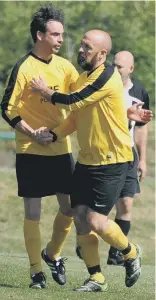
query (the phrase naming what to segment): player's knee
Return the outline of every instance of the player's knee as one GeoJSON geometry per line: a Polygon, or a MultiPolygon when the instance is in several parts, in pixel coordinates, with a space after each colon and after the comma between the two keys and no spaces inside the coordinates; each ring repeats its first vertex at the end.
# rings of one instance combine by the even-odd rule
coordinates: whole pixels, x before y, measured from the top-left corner
{"type": "Polygon", "coordinates": [[[133,199],[128,197],[124,197],[126,198],[121,199],[120,203],[117,208],[117,212],[121,214],[130,214],[132,209],[133,199]]]}
{"type": "Polygon", "coordinates": [[[92,230],[96,232],[98,229],[98,223],[96,219],[89,216],[87,216],[87,221],[92,230]]]}
{"type": "Polygon", "coordinates": [[[24,204],[25,214],[25,218],[29,220],[39,221],[40,219],[41,210],[41,206],[40,201],[36,201],[32,199],[28,198],[24,199],[24,204]]]}
{"type": "Polygon", "coordinates": [[[25,218],[29,220],[35,221],[39,221],[40,219],[40,215],[39,211],[38,213],[34,211],[30,210],[32,211],[26,211],[25,214],[25,218]]]}
{"type": "Polygon", "coordinates": [[[86,216],[83,214],[76,214],[78,215],[74,215],[74,221],[76,226],[81,226],[82,223],[83,225],[86,221],[86,216]]]}
{"type": "Polygon", "coordinates": [[[88,213],[87,216],[87,221],[89,225],[92,230],[98,233],[99,232],[103,231],[104,229],[107,225],[107,220],[108,220],[107,216],[97,213],[91,212],[93,213],[88,213]]]}
{"type": "Polygon", "coordinates": [[[73,216],[73,211],[71,207],[71,203],[69,195],[59,194],[57,194],[57,196],[59,207],[60,212],[65,215],[71,217],[73,216]]]}
{"type": "Polygon", "coordinates": [[[74,223],[76,227],[76,228],[80,226],[81,222],[80,218],[78,217],[80,216],[74,215],[74,223]]]}
{"type": "Polygon", "coordinates": [[[61,213],[69,217],[72,217],[73,215],[73,211],[70,205],[65,205],[62,207],[61,205],[59,209],[61,213]]]}
{"type": "Polygon", "coordinates": [[[88,214],[87,217],[87,221],[92,230],[96,232],[97,231],[99,226],[98,227],[99,223],[98,220],[94,214],[88,214]]]}
{"type": "Polygon", "coordinates": [[[84,214],[74,214],[74,223],[76,228],[77,234],[83,234],[88,231],[88,225],[86,221],[86,215],[84,214]]]}

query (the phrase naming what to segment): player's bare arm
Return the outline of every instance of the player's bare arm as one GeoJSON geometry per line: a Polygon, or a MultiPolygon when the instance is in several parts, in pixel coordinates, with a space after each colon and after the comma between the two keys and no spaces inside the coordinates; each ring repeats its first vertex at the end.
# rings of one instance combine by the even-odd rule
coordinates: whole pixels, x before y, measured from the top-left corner
{"type": "Polygon", "coordinates": [[[18,122],[15,127],[16,130],[28,136],[29,136],[38,143],[44,146],[52,142],[53,140],[53,136],[49,131],[49,130],[44,127],[42,127],[36,130],[32,129],[24,120],[22,120],[18,122]],[[44,131],[44,134],[41,133],[44,131]]]}
{"type": "Polygon", "coordinates": [[[138,167],[139,177],[140,182],[146,175],[147,169],[146,160],[146,156],[148,132],[148,125],[146,124],[143,126],[135,126],[134,135],[135,143],[137,148],[139,159],[138,167]]]}

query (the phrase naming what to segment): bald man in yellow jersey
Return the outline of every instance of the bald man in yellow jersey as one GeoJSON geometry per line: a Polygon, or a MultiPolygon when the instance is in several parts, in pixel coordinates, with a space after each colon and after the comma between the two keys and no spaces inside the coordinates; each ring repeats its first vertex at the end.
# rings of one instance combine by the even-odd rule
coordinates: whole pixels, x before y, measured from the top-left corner
{"type": "MultiPolygon", "coordinates": [[[[74,219],[77,231],[77,238],[78,244],[81,248],[81,253],[90,275],[89,279],[85,281],[83,285],[75,290],[80,292],[103,291],[107,289],[107,284],[104,276],[101,271],[100,264],[100,259],[98,251],[98,234],[104,241],[122,251],[125,261],[125,266],[126,274],[125,283],[127,287],[131,287],[138,279],[140,275],[141,265],[141,252],[140,247],[130,243],[117,224],[113,221],[108,219],[108,215],[118,198],[125,181],[126,175],[133,162],[133,158],[130,135],[128,130],[127,115],[125,105],[122,81],[117,69],[106,63],[106,57],[111,49],[111,39],[107,32],[96,30],[91,30],[85,34],[82,40],[78,56],[78,62],[85,71],[78,79],[76,92],[68,95],[50,90],[42,77],[33,79],[31,85],[34,91],[41,94],[56,107],[63,108],[72,112],[66,120],[59,126],[52,131],[54,141],[59,140],[76,130],[80,149],[78,160],[73,176],[72,187],[72,206],[75,210],[74,219]]],[[[146,120],[146,112],[142,111],[138,113],[138,119],[146,120]]],[[[133,111],[128,111],[128,117],[134,117],[133,111]]],[[[43,257],[50,260],[50,255],[48,258],[43,250],[43,257]]],[[[43,128],[43,133],[47,133],[47,129],[43,128]]]]}
{"type": "Polygon", "coordinates": [[[64,93],[74,90],[75,83],[78,77],[78,73],[72,64],[64,58],[56,55],[61,47],[63,41],[64,23],[63,13],[50,4],[41,7],[34,15],[30,27],[31,33],[34,43],[33,50],[17,62],[12,71],[5,92],[1,105],[3,118],[16,130],[16,170],[18,186],[18,195],[24,198],[25,217],[24,222],[24,232],[25,244],[30,263],[31,288],[45,288],[46,284],[46,279],[41,267],[41,241],[39,225],[41,209],[41,198],[45,196],[56,195],[60,206],[59,211],[54,221],[52,238],[49,244],[50,252],[52,260],[50,267],[53,279],[62,286],[66,282],[64,262],[60,255],[63,243],[70,230],[72,222],[72,215],[69,195],[71,191],[71,179],[74,169],[74,164],[71,152],[71,146],[69,136],[52,144],[52,136],[49,132],[48,139],[37,139],[36,133],[40,127],[45,126],[51,130],[58,126],[66,117],[66,110],[54,106],[51,110],[51,105],[44,97],[32,93],[30,86],[31,79],[41,73],[43,74],[49,87],[64,93]]]}

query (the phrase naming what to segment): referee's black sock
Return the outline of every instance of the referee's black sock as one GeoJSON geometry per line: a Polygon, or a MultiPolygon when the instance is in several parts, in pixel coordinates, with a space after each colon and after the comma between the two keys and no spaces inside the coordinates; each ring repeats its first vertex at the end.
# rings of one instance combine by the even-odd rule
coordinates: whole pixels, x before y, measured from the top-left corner
{"type": "Polygon", "coordinates": [[[116,217],[115,221],[119,226],[125,235],[127,236],[130,230],[131,223],[130,222],[130,221],[118,219],[116,217]]]}
{"type": "MultiPolygon", "coordinates": [[[[127,236],[130,230],[131,223],[130,221],[118,219],[116,217],[115,221],[119,226],[124,234],[127,236]]],[[[113,253],[115,254],[118,250],[116,248],[112,247],[110,247],[109,254],[113,253]]]]}

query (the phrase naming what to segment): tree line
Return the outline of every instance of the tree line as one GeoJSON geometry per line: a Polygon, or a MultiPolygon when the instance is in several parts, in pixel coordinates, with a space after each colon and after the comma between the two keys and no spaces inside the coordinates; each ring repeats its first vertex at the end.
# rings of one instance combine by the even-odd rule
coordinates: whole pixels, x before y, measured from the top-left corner
{"type": "MultiPolygon", "coordinates": [[[[60,55],[68,59],[78,68],[76,60],[76,52],[78,49],[80,41],[84,33],[91,29],[100,29],[109,32],[112,38],[113,43],[113,47],[108,59],[112,62],[114,54],[121,50],[127,50],[133,53],[135,60],[135,64],[134,77],[141,81],[149,93],[151,106],[154,106],[155,96],[154,89],[155,73],[155,53],[154,49],[155,35],[155,29],[154,25],[155,15],[155,1],[54,1],[53,4],[64,11],[65,17],[65,31],[64,42],[61,50],[60,55]]],[[[32,15],[41,5],[49,2],[37,1],[1,1],[0,4],[0,88],[1,97],[3,92],[8,73],[15,63],[19,59],[31,50],[32,44],[29,28],[32,15]]]]}

